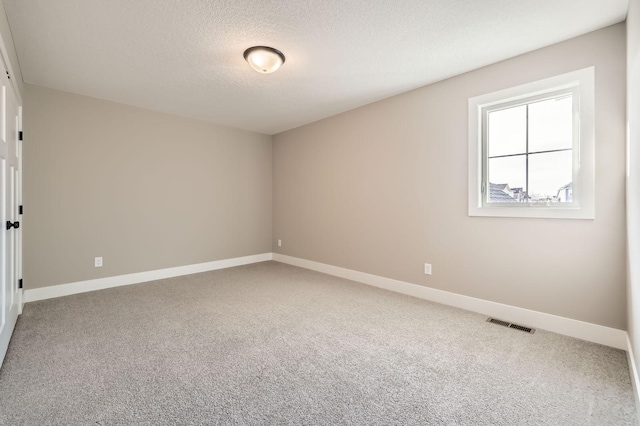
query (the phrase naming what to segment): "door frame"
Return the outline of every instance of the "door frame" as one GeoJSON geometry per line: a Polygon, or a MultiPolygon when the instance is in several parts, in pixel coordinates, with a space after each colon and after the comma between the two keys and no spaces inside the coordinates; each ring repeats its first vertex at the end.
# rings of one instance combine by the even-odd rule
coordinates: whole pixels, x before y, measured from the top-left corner
{"type": "MultiPolygon", "coordinates": [[[[17,117],[7,117],[6,107],[4,113],[6,117],[0,117],[0,119],[11,120],[16,119],[16,127],[15,131],[16,135],[6,135],[7,139],[15,137],[16,141],[15,152],[17,159],[17,165],[18,169],[16,178],[14,200],[16,211],[22,204],[23,200],[22,196],[23,178],[22,170],[23,162],[23,151],[22,140],[18,136],[22,131],[22,107],[23,103],[22,94],[17,81],[22,78],[20,74],[16,74],[9,56],[5,41],[0,33],[0,66],[4,66],[7,75],[1,77],[7,78],[6,90],[10,91],[5,98],[12,96],[16,103],[16,109],[17,117]]],[[[15,240],[15,261],[14,265],[15,271],[15,279],[20,280],[23,276],[22,266],[23,262],[22,237],[23,221],[22,217],[19,213],[14,220],[20,221],[20,228],[16,229],[15,240]]],[[[16,294],[17,315],[19,316],[23,311],[24,299],[24,289],[18,288],[16,294]]],[[[9,334],[9,343],[15,327],[15,323],[10,324],[6,322],[5,326],[9,326],[11,330],[9,334]]],[[[0,369],[6,354],[3,350],[0,354],[0,369]]],[[[9,168],[9,163],[7,163],[7,171],[9,168]]]]}
{"type": "MultiPolygon", "coordinates": [[[[17,131],[23,132],[22,119],[22,109],[23,103],[22,94],[16,79],[22,80],[22,75],[15,72],[8,52],[4,38],[0,34],[0,59],[5,68],[8,72],[9,82],[17,103],[18,111],[18,116],[17,131]]],[[[18,178],[16,200],[18,206],[23,206],[22,190],[23,186],[23,145],[22,140],[18,140],[16,148],[19,163],[18,166],[18,178]]],[[[17,236],[17,246],[16,253],[17,259],[16,266],[17,264],[16,274],[21,280],[23,276],[22,262],[23,258],[22,241],[23,216],[20,216],[20,227],[17,236]]],[[[24,300],[24,289],[18,289],[18,313],[21,314],[23,310],[24,300]]],[[[0,367],[2,362],[0,358],[0,367]]]]}

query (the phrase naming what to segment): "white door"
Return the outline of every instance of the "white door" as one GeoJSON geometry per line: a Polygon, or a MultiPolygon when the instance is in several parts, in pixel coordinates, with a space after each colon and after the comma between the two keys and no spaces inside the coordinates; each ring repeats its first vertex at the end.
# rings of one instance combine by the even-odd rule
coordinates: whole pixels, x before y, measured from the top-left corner
{"type": "Polygon", "coordinates": [[[21,293],[18,283],[21,273],[21,234],[19,210],[21,199],[20,183],[21,141],[19,141],[19,131],[21,124],[21,112],[12,88],[7,73],[1,73],[0,79],[0,231],[0,364],[4,358],[21,306],[21,293]]]}

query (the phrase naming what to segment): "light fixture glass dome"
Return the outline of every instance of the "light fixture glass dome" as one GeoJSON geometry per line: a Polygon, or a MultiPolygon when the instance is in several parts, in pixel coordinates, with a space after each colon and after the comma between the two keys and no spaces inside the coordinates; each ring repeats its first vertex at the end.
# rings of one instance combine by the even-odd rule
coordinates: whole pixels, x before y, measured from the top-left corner
{"type": "Polygon", "coordinates": [[[244,58],[253,69],[261,73],[271,73],[277,70],[285,61],[285,56],[279,51],[273,48],[264,46],[253,46],[244,51],[244,58]]]}

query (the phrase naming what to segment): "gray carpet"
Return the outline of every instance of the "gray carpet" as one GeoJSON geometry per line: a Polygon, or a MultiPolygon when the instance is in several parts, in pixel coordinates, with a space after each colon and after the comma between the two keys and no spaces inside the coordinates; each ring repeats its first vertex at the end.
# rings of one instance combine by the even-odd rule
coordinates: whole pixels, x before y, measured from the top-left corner
{"type": "Polygon", "coordinates": [[[6,425],[82,424],[102,425],[218,424],[483,425],[631,425],[637,422],[625,352],[543,331],[530,334],[487,323],[483,316],[274,262],[263,263],[27,304],[18,322],[0,376],[0,423],[6,425]]]}

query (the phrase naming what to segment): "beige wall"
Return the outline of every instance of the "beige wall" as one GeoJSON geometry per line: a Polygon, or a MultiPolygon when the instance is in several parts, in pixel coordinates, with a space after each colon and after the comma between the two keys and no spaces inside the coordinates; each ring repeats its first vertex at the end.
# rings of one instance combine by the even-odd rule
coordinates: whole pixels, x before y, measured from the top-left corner
{"type": "Polygon", "coordinates": [[[628,294],[628,307],[629,311],[628,328],[635,358],[636,365],[640,367],[640,0],[631,0],[627,20],[627,106],[629,162],[629,174],[627,182],[627,209],[629,265],[628,294]]]}
{"type": "Polygon", "coordinates": [[[271,251],[271,157],[271,136],[264,135],[135,108],[119,104],[25,84],[24,143],[24,282],[27,289],[263,253],[271,251]],[[104,266],[98,269],[93,266],[95,256],[104,256],[104,266]]]}
{"type": "Polygon", "coordinates": [[[273,156],[274,202],[273,252],[285,254],[471,296],[622,329],[626,329],[625,276],[625,24],[620,24],[274,136],[273,156]],[[594,65],[596,69],[596,220],[565,220],[468,217],[467,212],[467,101],[471,97],[594,65]],[[423,275],[423,263],[433,263],[433,276],[423,275]],[[282,248],[274,243],[282,238],[282,248]]]}

